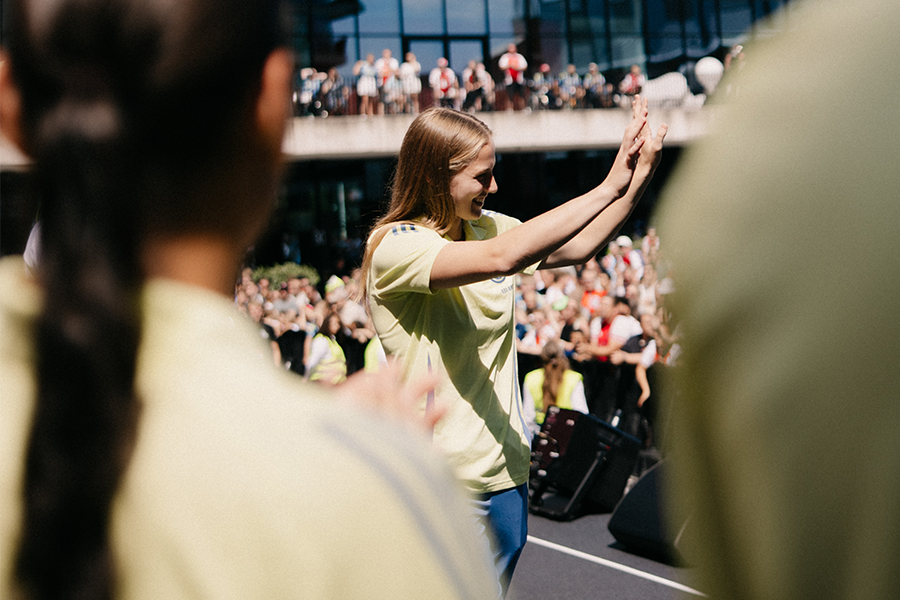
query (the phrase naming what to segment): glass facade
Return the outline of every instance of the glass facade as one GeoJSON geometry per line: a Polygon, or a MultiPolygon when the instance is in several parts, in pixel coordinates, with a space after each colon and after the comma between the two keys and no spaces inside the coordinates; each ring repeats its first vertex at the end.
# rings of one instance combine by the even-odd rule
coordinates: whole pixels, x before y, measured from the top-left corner
{"type": "Polygon", "coordinates": [[[572,62],[582,73],[592,61],[603,71],[622,70],[639,63],[651,77],[676,68],[682,63],[710,55],[722,55],[728,47],[757,35],[766,35],[768,26],[758,24],[764,16],[788,11],[789,0],[292,0],[295,21],[294,40],[302,66],[313,66],[322,71],[335,65],[344,76],[350,75],[354,63],[371,53],[378,57],[386,47],[399,59],[408,51],[414,52],[426,73],[443,56],[458,73],[473,59],[493,68],[509,43],[516,43],[533,68],[547,62],[555,73],[572,62]]]}

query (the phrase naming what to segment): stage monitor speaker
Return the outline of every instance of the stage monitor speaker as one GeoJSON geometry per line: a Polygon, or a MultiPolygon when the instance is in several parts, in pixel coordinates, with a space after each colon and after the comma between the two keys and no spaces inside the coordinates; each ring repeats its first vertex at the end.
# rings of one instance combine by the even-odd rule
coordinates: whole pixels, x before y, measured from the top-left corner
{"type": "Polygon", "coordinates": [[[575,425],[565,454],[554,462],[538,488],[532,496],[532,512],[558,520],[571,520],[586,512],[611,512],[621,498],[627,481],[633,470],[641,444],[639,440],[590,414],[580,416],[575,425]],[[564,507],[558,508],[543,504],[543,494],[549,486],[569,498],[564,507]]]}
{"type": "Polygon", "coordinates": [[[540,431],[533,441],[532,448],[532,467],[533,479],[538,479],[546,476],[551,464],[565,455],[576,424],[582,413],[569,409],[563,409],[556,406],[549,406],[540,431]]]}
{"type": "Polygon", "coordinates": [[[659,462],[647,471],[621,500],[612,515],[607,527],[617,541],[633,552],[675,564],[688,565],[681,546],[689,521],[678,524],[666,518],[663,483],[667,468],[665,460],[659,462]]]}

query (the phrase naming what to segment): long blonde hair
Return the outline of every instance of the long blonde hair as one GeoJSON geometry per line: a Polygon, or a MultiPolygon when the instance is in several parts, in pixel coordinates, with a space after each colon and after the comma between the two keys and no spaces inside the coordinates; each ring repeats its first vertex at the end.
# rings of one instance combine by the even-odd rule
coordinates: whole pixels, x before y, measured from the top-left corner
{"type": "Polygon", "coordinates": [[[557,404],[557,398],[564,374],[569,369],[569,363],[561,346],[556,341],[549,341],[543,347],[541,353],[541,357],[544,367],[544,379],[542,387],[543,399],[543,411],[546,412],[549,407],[557,404]]]}
{"type": "Polygon", "coordinates": [[[491,142],[491,131],[484,123],[469,114],[445,108],[430,108],[422,113],[413,121],[403,139],[391,188],[391,200],[386,214],[379,218],[370,231],[362,266],[360,296],[365,297],[372,255],[388,229],[385,225],[406,222],[415,222],[435,230],[442,235],[450,229],[456,217],[456,210],[450,192],[450,180],[474,160],[485,144],[491,142]]]}

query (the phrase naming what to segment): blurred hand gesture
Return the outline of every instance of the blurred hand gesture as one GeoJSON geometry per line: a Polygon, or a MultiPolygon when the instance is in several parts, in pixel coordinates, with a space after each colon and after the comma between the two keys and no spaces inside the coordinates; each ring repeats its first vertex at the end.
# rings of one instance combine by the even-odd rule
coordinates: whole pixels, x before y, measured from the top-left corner
{"type": "Polygon", "coordinates": [[[353,375],[335,389],[341,399],[379,414],[389,420],[404,423],[427,433],[431,432],[436,424],[446,412],[445,408],[430,407],[423,417],[420,406],[422,398],[426,395],[434,392],[438,379],[436,375],[424,376],[412,382],[403,383],[400,367],[390,364],[377,373],[359,372],[353,375]]]}

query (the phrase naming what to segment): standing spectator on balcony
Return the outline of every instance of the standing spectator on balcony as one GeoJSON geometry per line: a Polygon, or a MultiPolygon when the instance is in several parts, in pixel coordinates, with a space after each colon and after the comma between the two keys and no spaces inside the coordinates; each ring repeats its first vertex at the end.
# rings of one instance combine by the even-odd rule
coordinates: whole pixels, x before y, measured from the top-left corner
{"type": "Polygon", "coordinates": [[[529,96],[529,103],[532,110],[543,110],[556,108],[557,99],[552,88],[553,82],[550,73],[550,66],[546,63],[542,63],[538,68],[531,80],[527,83],[530,89],[529,96]]]}
{"type": "Polygon", "coordinates": [[[585,94],[585,106],[592,108],[600,108],[603,106],[601,99],[603,88],[606,83],[605,77],[601,73],[597,64],[592,62],[588,65],[588,70],[583,79],[582,84],[585,94]]]}
{"type": "MultiPolygon", "coordinates": [[[[322,116],[333,115],[341,115],[346,114],[347,108],[347,97],[348,91],[336,67],[331,67],[328,71],[326,79],[323,81],[319,91],[321,102],[325,112],[322,116]]],[[[298,247],[296,257],[285,256],[299,264],[299,249],[298,247]]]]}
{"type": "Polygon", "coordinates": [[[462,76],[465,92],[465,99],[462,106],[462,110],[472,112],[481,110],[485,95],[483,79],[480,78],[478,72],[478,63],[474,60],[470,60],[467,66],[463,71],[462,76]]]}
{"type": "Polygon", "coordinates": [[[502,55],[499,60],[499,68],[504,72],[504,84],[506,89],[510,104],[513,110],[520,110],[524,109],[526,105],[526,101],[525,97],[527,90],[525,78],[525,74],[528,64],[524,56],[518,53],[516,45],[511,43],[507,48],[507,52],[502,55]]]}
{"type": "Polygon", "coordinates": [[[393,112],[396,107],[395,99],[397,90],[400,86],[395,86],[399,72],[399,62],[393,57],[390,49],[384,49],[380,58],[376,60],[374,64],[377,71],[377,85],[379,92],[379,107],[378,112],[382,114],[393,112]]]}
{"type": "Polygon", "coordinates": [[[481,61],[476,64],[476,75],[481,82],[483,93],[482,110],[487,111],[492,111],[495,103],[495,83],[491,75],[481,61]]]}
{"type": "Polygon", "coordinates": [[[415,54],[407,51],[404,62],[400,65],[399,72],[399,76],[403,95],[405,100],[404,107],[404,112],[416,115],[420,112],[419,101],[419,95],[422,89],[421,76],[421,65],[417,60],[415,54]]]}
{"type": "Polygon", "coordinates": [[[458,97],[459,89],[457,77],[454,71],[448,66],[448,62],[446,58],[442,57],[437,60],[437,65],[431,72],[429,76],[429,82],[433,92],[435,106],[450,108],[455,108],[455,104],[458,97]]]}
{"type": "Polygon", "coordinates": [[[368,54],[364,61],[358,61],[354,67],[353,71],[354,75],[358,77],[357,82],[357,93],[359,100],[359,114],[369,116],[375,115],[375,104],[377,103],[378,91],[377,81],[378,71],[375,65],[375,58],[373,54],[368,54]]]}
{"type": "Polygon", "coordinates": [[[578,73],[574,64],[569,64],[564,72],[560,73],[557,79],[560,99],[563,108],[571,109],[583,106],[584,91],[581,78],[578,73]]]}
{"type": "Polygon", "coordinates": [[[641,93],[643,87],[646,83],[646,79],[639,65],[636,64],[631,66],[629,73],[623,79],[619,86],[619,91],[626,96],[631,97],[641,93]]]}

